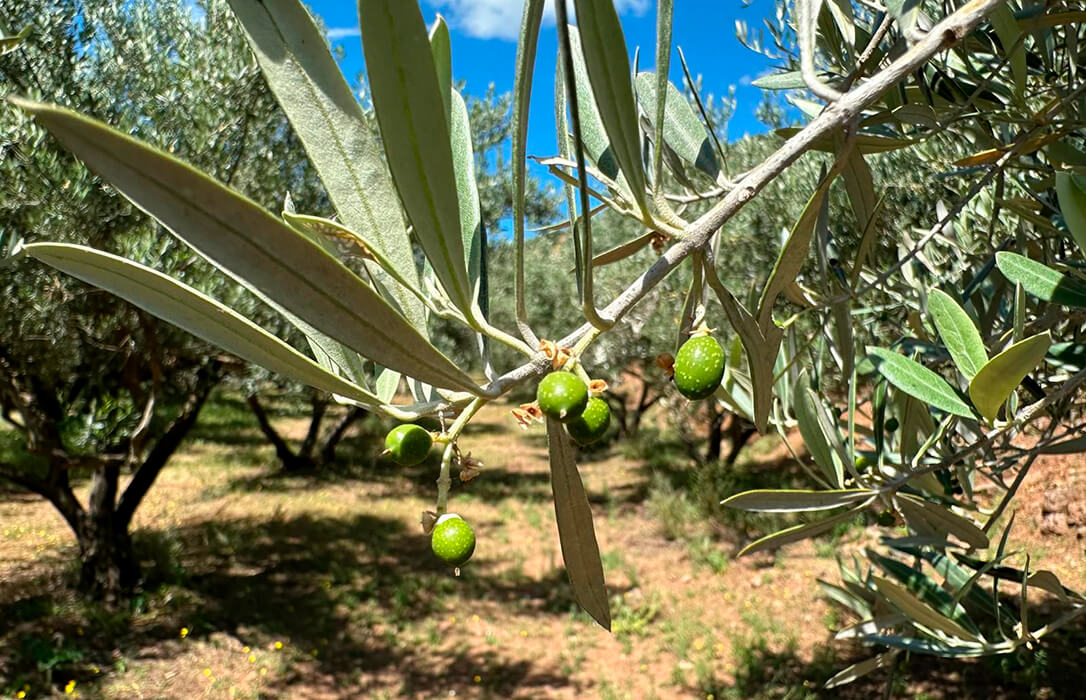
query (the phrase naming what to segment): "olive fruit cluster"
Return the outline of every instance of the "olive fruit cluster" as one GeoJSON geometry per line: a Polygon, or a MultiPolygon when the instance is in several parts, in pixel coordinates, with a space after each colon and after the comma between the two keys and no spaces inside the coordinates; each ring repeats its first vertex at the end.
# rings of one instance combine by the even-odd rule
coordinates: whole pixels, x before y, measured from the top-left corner
{"type": "Polygon", "coordinates": [[[725,369],[725,355],[718,341],[710,335],[698,335],[686,341],[680,348],[675,358],[673,367],[675,384],[680,394],[691,400],[702,400],[712,395],[720,385],[725,369]]]}
{"type": "Polygon", "coordinates": [[[537,388],[537,401],[543,414],[564,423],[568,434],[574,441],[583,446],[598,441],[605,433],[610,423],[610,409],[608,403],[602,398],[589,396],[588,387],[579,377],[569,371],[554,371],[545,376],[540,382],[537,388]]]}

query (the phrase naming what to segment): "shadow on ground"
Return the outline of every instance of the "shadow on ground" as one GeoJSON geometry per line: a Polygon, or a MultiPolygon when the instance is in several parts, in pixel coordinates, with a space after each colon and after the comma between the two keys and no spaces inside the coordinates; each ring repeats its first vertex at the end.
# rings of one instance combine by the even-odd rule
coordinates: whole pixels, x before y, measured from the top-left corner
{"type": "Polygon", "coordinates": [[[400,522],[361,514],[349,519],[302,517],[210,522],[179,530],[138,532],[137,541],[147,574],[146,589],[127,610],[113,611],[77,600],[70,590],[72,575],[60,555],[50,568],[38,565],[24,578],[5,582],[0,599],[0,690],[28,684],[60,688],[75,679],[87,694],[104,678],[77,669],[112,667],[119,658],[170,658],[184,652],[178,630],[189,627],[188,641],[224,632],[254,647],[289,638],[292,649],[320,652],[304,660],[297,674],[286,673],[278,697],[292,697],[291,684],[311,682],[314,674],[340,691],[391,673],[404,684],[404,692],[430,697],[454,687],[467,669],[487,667],[487,689],[500,695],[542,686],[563,687],[570,682],[555,671],[521,661],[506,661],[494,652],[487,658],[467,658],[464,650],[410,644],[397,633],[410,622],[436,616],[450,597],[492,601],[524,615],[567,616],[575,604],[563,569],[542,578],[491,571],[483,557],[456,578],[430,556],[428,539],[418,531],[406,531],[400,522]]]}

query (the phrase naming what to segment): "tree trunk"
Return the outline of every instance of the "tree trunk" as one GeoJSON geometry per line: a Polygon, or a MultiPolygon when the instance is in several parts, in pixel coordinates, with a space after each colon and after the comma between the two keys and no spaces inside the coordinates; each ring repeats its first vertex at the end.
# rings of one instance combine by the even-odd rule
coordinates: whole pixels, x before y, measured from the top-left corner
{"type": "Polygon", "coordinates": [[[740,453],[757,431],[755,425],[732,413],[732,419],[726,431],[730,444],[729,452],[724,461],[724,464],[729,467],[733,466],[737,460],[740,453]]]}
{"type": "Polygon", "coordinates": [[[728,413],[720,410],[715,400],[707,402],[709,415],[708,444],[705,459],[705,463],[712,464],[720,460],[721,452],[721,444],[723,435],[722,430],[724,420],[728,413]]]}
{"type": "Polygon", "coordinates": [[[139,581],[140,574],[129,533],[97,518],[87,517],[78,535],[81,566],[79,589],[90,597],[103,600],[109,605],[115,605],[129,596],[139,581]]]}
{"type": "Polygon", "coordinates": [[[252,394],[247,397],[247,401],[257,420],[262,432],[275,449],[277,458],[284,472],[302,471],[310,469],[314,466],[311,459],[296,454],[272,425],[268,416],[256,395],[252,394]]]}
{"type": "Polygon", "coordinates": [[[357,406],[352,406],[325,437],[322,442],[318,455],[320,464],[324,465],[333,461],[335,457],[335,450],[350,426],[360,419],[367,415],[367,410],[357,406]]]}

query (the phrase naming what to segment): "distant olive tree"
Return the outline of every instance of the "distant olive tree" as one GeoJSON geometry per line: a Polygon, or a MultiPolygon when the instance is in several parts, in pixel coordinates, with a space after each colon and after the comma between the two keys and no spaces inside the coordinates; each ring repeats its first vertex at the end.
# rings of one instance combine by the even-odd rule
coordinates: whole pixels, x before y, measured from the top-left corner
{"type": "MultiPolygon", "coordinates": [[[[75,533],[81,556],[81,588],[112,599],[131,589],[139,575],[130,540],[131,518],[156,477],[192,427],[208,395],[233,363],[223,364],[209,345],[137,308],[42,265],[6,264],[0,283],[6,301],[0,307],[0,410],[22,438],[24,448],[0,461],[0,475],[43,496],[55,506],[75,533]],[[88,476],[92,485],[87,502],[78,500],[72,486],[88,476]]],[[[307,207],[326,208],[327,199],[224,3],[152,2],[117,3],[105,0],[0,1],[0,15],[12,28],[26,28],[24,40],[0,57],[0,94],[28,96],[58,102],[109,121],[204,169],[270,207],[281,203],[285,191],[307,207]]],[[[0,242],[10,249],[19,238],[93,246],[147,262],[270,323],[277,323],[253,298],[175,240],[165,229],[101,180],[17,110],[0,110],[0,242]]]]}

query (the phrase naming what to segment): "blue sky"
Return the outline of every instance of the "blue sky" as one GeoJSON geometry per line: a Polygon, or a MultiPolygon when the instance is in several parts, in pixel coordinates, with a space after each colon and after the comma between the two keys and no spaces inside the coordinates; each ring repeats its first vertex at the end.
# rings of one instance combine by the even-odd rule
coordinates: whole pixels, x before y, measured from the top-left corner
{"type": "MultiPolygon", "coordinates": [[[[693,75],[702,74],[705,91],[726,96],[730,86],[736,86],[737,110],[728,127],[729,140],[766,130],[753,115],[760,100],[760,90],[750,85],[751,80],[766,72],[771,64],[762,56],[743,47],[734,36],[737,19],[755,28],[774,11],[775,0],[749,0],[749,6],[741,0],[676,0],[675,5],[673,45],[682,47],[693,75]]],[[[499,93],[512,90],[517,37],[523,0],[422,0],[423,13],[428,25],[440,12],[451,27],[454,79],[466,81],[466,93],[482,94],[492,82],[499,93]]],[[[529,126],[529,154],[551,156],[556,150],[553,129],[553,82],[557,42],[552,7],[548,8],[539,43],[529,126]]],[[[357,19],[356,3],[342,0],[309,0],[310,8],[322,17],[333,43],[345,52],[341,67],[351,81],[364,69],[357,19]]],[[[648,0],[616,0],[631,56],[635,47],[641,46],[640,63],[642,69],[652,69],[655,47],[655,2],[648,0]]],[[[671,80],[681,87],[682,75],[677,54],[673,49],[671,80]]]]}

